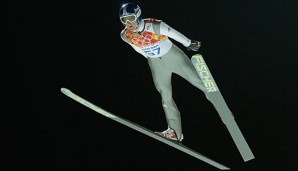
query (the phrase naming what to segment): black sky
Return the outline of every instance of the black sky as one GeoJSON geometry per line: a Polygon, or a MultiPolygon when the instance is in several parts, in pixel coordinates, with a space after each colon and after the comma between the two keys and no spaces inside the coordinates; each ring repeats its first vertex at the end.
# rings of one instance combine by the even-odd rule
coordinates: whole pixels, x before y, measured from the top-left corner
{"type": "MultiPolygon", "coordinates": [[[[8,14],[8,44],[9,48],[8,59],[12,60],[7,76],[9,85],[2,93],[9,105],[9,120],[1,128],[8,141],[3,149],[11,149],[6,158],[14,163],[6,166],[12,168],[16,166],[40,170],[68,170],[72,171],[119,170],[198,170],[211,171],[217,169],[175,149],[102,116],[63,95],[60,91],[60,87],[66,87],[97,105],[120,116],[154,131],[166,129],[166,124],[159,94],[155,89],[146,59],[121,40],[120,33],[123,27],[118,17],[118,9],[124,1],[52,1],[35,3],[29,2],[15,3],[8,14]]],[[[156,18],[162,20],[189,38],[201,41],[202,46],[198,53],[203,55],[228,105],[231,109],[239,126],[256,157],[254,160],[244,163],[224,125],[213,107],[205,98],[203,93],[178,76],[173,75],[172,82],[175,101],[181,113],[185,139],[184,144],[213,159],[238,171],[267,170],[276,171],[280,170],[287,171],[297,170],[296,158],[297,144],[297,86],[298,81],[297,76],[297,2],[276,0],[250,1],[237,0],[223,1],[173,1],[168,0],[158,1],[135,1],[142,9],[143,18],[156,18]]],[[[189,56],[195,54],[173,40],[189,56]]]]}

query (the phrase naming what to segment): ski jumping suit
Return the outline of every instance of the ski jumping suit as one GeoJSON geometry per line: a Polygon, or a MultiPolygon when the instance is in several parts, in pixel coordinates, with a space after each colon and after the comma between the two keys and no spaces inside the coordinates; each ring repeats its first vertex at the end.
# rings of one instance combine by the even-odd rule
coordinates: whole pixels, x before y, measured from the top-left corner
{"type": "Polygon", "coordinates": [[[177,74],[185,79],[193,85],[204,92],[208,100],[208,93],[191,62],[188,56],[179,48],[171,42],[168,37],[169,37],[182,44],[187,47],[191,44],[191,40],[169,26],[161,20],[152,19],[144,19],[140,22],[140,26],[136,34],[125,28],[120,34],[122,39],[133,47],[138,52],[148,59],[148,61],[152,74],[154,83],[159,93],[161,94],[162,104],[165,114],[168,126],[176,131],[177,138],[180,139],[182,132],[180,113],[172,97],[171,77],[173,73],[177,74]]]}

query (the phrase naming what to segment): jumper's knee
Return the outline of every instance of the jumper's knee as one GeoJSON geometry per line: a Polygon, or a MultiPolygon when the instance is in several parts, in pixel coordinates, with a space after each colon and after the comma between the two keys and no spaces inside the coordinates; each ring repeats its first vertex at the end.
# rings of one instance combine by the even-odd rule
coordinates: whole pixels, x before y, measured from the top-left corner
{"type": "Polygon", "coordinates": [[[162,103],[163,107],[168,107],[172,102],[172,93],[161,92],[162,103]]]}

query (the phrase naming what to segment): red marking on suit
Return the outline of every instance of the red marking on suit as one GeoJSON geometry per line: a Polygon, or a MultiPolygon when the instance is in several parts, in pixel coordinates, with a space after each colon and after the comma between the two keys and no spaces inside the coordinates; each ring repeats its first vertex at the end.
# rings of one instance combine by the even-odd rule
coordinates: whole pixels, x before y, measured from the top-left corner
{"type": "MultiPolygon", "coordinates": [[[[153,45],[166,39],[166,36],[164,35],[159,35],[159,36],[154,33],[155,32],[147,31],[150,29],[151,25],[150,25],[146,27],[146,31],[145,31],[140,34],[136,34],[127,29],[126,28],[125,34],[127,39],[129,43],[133,44],[138,47],[144,47],[148,46],[153,45]]],[[[144,22],[147,23],[152,23],[152,20],[148,20],[144,22]]]]}
{"type": "Polygon", "coordinates": [[[158,36],[154,33],[146,31],[139,35],[137,34],[133,34],[131,31],[127,30],[126,31],[126,35],[128,42],[133,44],[137,46],[138,47],[143,47],[155,44],[156,43],[162,41],[167,37],[163,35],[158,36]]]}

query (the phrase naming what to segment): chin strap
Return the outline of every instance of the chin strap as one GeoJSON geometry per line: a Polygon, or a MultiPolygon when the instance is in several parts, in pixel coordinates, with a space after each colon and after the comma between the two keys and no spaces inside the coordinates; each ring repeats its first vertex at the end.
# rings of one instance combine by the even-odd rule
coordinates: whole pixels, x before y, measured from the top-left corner
{"type": "Polygon", "coordinates": [[[132,31],[136,33],[137,33],[140,26],[139,24],[138,27],[134,30],[132,31]]]}
{"type": "Polygon", "coordinates": [[[138,27],[132,32],[139,33],[140,34],[144,31],[145,27],[144,21],[141,21],[138,25],[138,27]],[[137,31],[141,28],[142,26],[142,30],[141,31],[137,31]]]}

